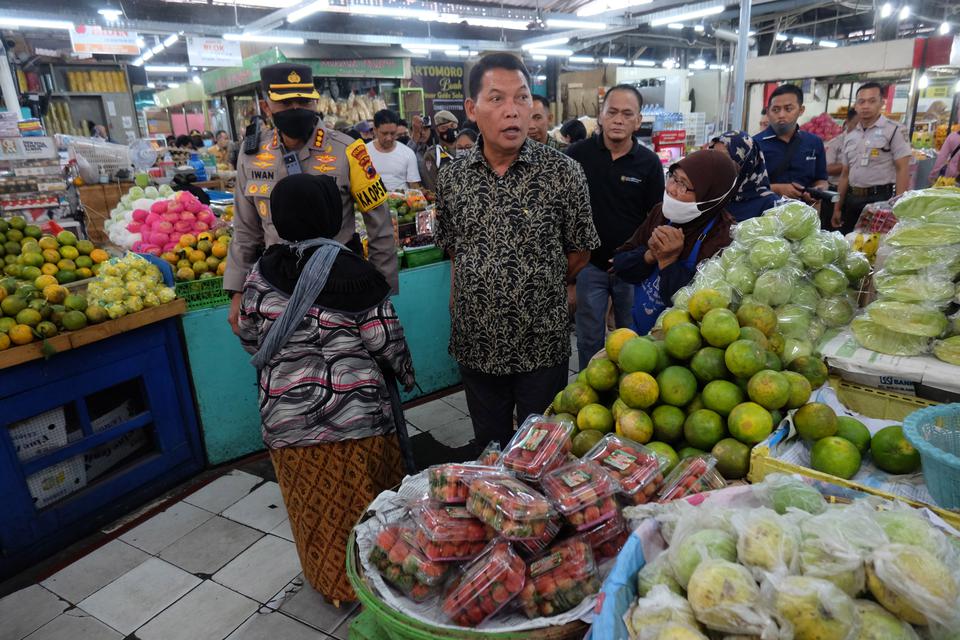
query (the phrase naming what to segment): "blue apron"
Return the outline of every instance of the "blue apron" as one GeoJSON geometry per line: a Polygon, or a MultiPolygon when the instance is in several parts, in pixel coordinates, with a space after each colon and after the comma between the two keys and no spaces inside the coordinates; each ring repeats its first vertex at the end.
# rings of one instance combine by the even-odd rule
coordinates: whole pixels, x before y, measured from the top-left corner
{"type": "MultiPolygon", "coordinates": [[[[647,335],[655,324],[657,319],[666,306],[660,295],[660,271],[658,265],[649,277],[641,284],[635,285],[634,302],[632,310],[633,320],[633,329],[640,335],[647,335]]],[[[716,216],[707,226],[700,235],[683,265],[689,270],[694,271],[697,263],[701,244],[716,222],[716,216]]]]}

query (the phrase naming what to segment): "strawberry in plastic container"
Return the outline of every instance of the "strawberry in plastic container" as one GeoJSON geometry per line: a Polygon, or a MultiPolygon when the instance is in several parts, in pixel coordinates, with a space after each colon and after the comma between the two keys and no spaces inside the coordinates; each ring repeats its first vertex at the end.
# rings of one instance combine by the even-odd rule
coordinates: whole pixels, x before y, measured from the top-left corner
{"type": "Polygon", "coordinates": [[[520,595],[520,604],[528,618],[557,615],[573,609],[587,597],[599,592],[601,583],[591,547],[582,537],[575,537],[553,545],[546,554],[528,565],[526,583],[520,595]]]}
{"type": "Polygon", "coordinates": [[[710,455],[692,457],[682,460],[668,475],[659,496],[659,502],[665,502],[707,491],[718,489],[725,487],[727,483],[715,469],[718,460],[710,455]]]}
{"type": "Polygon", "coordinates": [[[425,501],[415,505],[412,511],[417,524],[416,541],[423,554],[432,561],[461,561],[473,559],[482,551],[495,532],[471,514],[462,506],[444,505],[425,501]]]}
{"type": "Polygon", "coordinates": [[[596,461],[618,481],[619,491],[625,502],[634,505],[647,503],[655,499],[657,493],[664,481],[663,470],[669,465],[669,461],[642,445],[614,434],[607,434],[585,454],[584,459],[596,461]]]}
{"type": "Polygon", "coordinates": [[[543,551],[554,540],[561,530],[561,522],[559,518],[551,518],[548,523],[542,535],[536,538],[513,541],[514,548],[525,558],[533,557],[543,551]]]}
{"type": "Polygon", "coordinates": [[[544,535],[550,521],[555,513],[550,503],[543,495],[514,478],[502,474],[486,474],[475,477],[470,484],[470,492],[466,507],[468,511],[493,528],[504,538],[510,540],[520,540],[536,538],[544,535]]]}
{"type": "Polygon", "coordinates": [[[489,443],[481,453],[477,460],[478,464],[486,466],[493,466],[498,464],[502,453],[500,443],[495,440],[489,443]]]}
{"type": "Polygon", "coordinates": [[[596,562],[600,563],[606,560],[617,556],[629,537],[630,533],[622,516],[618,516],[600,524],[584,532],[583,537],[592,548],[596,562]]]}
{"type": "Polygon", "coordinates": [[[523,561],[505,540],[496,539],[475,560],[463,568],[460,576],[456,577],[447,589],[442,605],[442,610],[446,616],[459,625],[467,627],[475,627],[497,613],[524,589],[526,568],[523,561]]]}
{"type": "Polygon", "coordinates": [[[618,488],[616,482],[598,463],[591,461],[578,461],[563,466],[547,474],[541,482],[545,494],[569,523],[579,531],[587,529],[618,515],[619,509],[614,495],[618,488]]]}
{"type": "Polygon", "coordinates": [[[563,464],[572,447],[571,438],[574,427],[569,421],[562,420],[558,421],[539,415],[531,415],[521,426],[501,455],[500,464],[523,480],[538,484],[545,473],[563,464]]]}
{"type": "Polygon", "coordinates": [[[404,525],[394,524],[386,527],[378,533],[375,544],[369,555],[370,562],[379,569],[384,579],[397,588],[415,602],[422,602],[434,594],[447,573],[447,565],[430,561],[417,550],[413,534],[410,528],[404,525]]]}
{"type": "Polygon", "coordinates": [[[480,471],[495,471],[495,467],[490,467],[466,463],[453,463],[430,466],[427,471],[429,485],[428,494],[431,499],[443,503],[454,504],[466,502],[468,494],[468,482],[470,477],[480,471]]]}

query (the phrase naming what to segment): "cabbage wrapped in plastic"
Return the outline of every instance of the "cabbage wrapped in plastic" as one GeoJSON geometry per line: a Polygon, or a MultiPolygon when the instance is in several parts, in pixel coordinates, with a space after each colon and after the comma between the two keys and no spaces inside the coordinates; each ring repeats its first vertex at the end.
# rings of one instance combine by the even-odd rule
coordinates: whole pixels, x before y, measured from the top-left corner
{"type": "Polygon", "coordinates": [[[865,307],[871,320],[892,331],[926,337],[937,337],[943,334],[949,324],[947,316],[937,309],[918,304],[906,303],[889,300],[878,300],[865,307]]]}
{"type": "Polygon", "coordinates": [[[792,252],[790,242],[782,238],[774,237],[772,238],[760,238],[755,241],[750,249],[749,258],[751,267],[758,272],[770,269],[775,269],[785,266],[792,252]]]}
{"type": "Polygon", "coordinates": [[[807,268],[816,270],[824,267],[834,262],[848,251],[849,247],[843,237],[837,232],[820,231],[803,239],[798,246],[797,253],[807,268]]]}
{"type": "Polygon", "coordinates": [[[892,274],[905,274],[930,269],[934,271],[942,271],[955,276],[960,268],[960,245],[951,245],[940,247],[904,247],[895,249],[888,254],[883,263],[883,270],[892,274]]]}
{"type": "Polygon", "coordinates": [[[775,623],[770,612],[764,606],[758,586],[747,569],[741,565],[723,560],[708,560],[701,563],[691,577],[688,588],[687,597],[698,621],[714,631],[772,637],[778,637],[775,623]]]}
{"type": "Polygon", "coordinates": [[[866,566],[868,588],[876,600],[889,611],[903,620],[916,625],[927,625],[934,623],[945,625],[957,621],[957,609],[960,592],[956,577],[941,560],[927,550],[917,546],[901,544],[887,544],[876,549],[868,558],[866,566]]]}
{"type": "Polygon", "coordinates": [[[884,238],[884,244],[895,247],[925,247],[951,245],[960,243],[960,228],[949,224],[906,221],[900,222],[891,229],[884,238]]]}
{"type": "Polygon", "coordinates": [[[882,269],[875,274],[873,279],[876,290],[882,297],[901,302],[915,302],[942,305],[948,304],[954,296],[955,290],[953,282],[948,275],[937,273],[903,274],[891,274],[882,269]]]}
{"type": "Polygon", "coordinates": [[[960,366],[960,336],[953,336],[941,341],[935,341],[933,344],[933,354],[940,360],[949,364],[960,366]]]}
{"type": "Polygon", "coordinates": [[[749,218],[740,222],[731,228],[731,235],[734,240],[744,245],[750,246],[757,240],[761,238],[778,237],[783,237],[783,224],[777,217],[767,216],[761,216],[759,217],[749,218]]]}
{"type": "Polygon", "coordinates": [[[799,241],[811,235],[820,229],[820,219],[817,210],[799,201],[790,201],[784,204],[777,206],[765,212],[764,216],[776,217],[783,224],[783,236],[789,240],[799,241]]]}
{"type": "Polygon", "coordinates": [[[807,277],[801,277],[795,284],[790,302],[796,305],[806,308],[812,313],[816,308],[820,300],[820,295],[813,283],[807,277]]]}
{"type": "Polygon", "coordinates": [[[852,284],[857,283],[869,274],[871,270],[871,264],[866,255],[861,252],[856,251],[852,251],[844,258],[842,267],[844,273],[852,284]]]}
{"type": "Polygon", "coordinates": [[[644,597],[657,585],[662,585],[674,593],[681,595],[683,594],[683,589],[677,581],[668,562],[666,553],[661,553],[642,567],[638,573],[637,580],[638,592],[639,596],[644,597]]]}
{"type": "Polygon", "coordinates": [[[923,218],[924,222],[930,223],[950,225],[956,226],[960,225],[960,209],[941,209],[925,215],[923,218]]]}
{"type": "Polygon", "coordinates": [[[817,316],[829,327],[838,327],[848,325],[853,318],[855,311],[854,306],[846,295],[822,298],[817,307],[817,316]]]}
{"type": "Polygon", "coordinates": [[[943,210],[960,210],[960,193],[937,188],[908,191],[899,199],[893,207],[893,212],[899,220],[918,220],[927,218],[931,214],[943,210]]]}
{"type": "Polygon", "coordinates": [[[684,597],[673,592],[663,585],[657,585],[645,596],[639,598],[631,608],[624,620],[632,637],[638,637],[644,628],[667,623],[680,623],[697,629],[698,625],[692,609],[684,597]]]}
{"type": "Polygon", "coordinates": [[[784,515],[793,509],[802,511],[814,515],[822,513],[826,510],[826,501],[821,493],[798,477],[780,473],[772,473],[765,476],[762,482],[753,485],[753,491],[763,504],[771,508],[779,514],[784,515]]]}
{"type": "Polygon", "coordinates": [[[742,296],[750,294],[753,290],[757,275],[746,259],[731,263],[726,267],[725,276],[726,282],[736,291],[742,296]]]}
{"type": "Polygon", "coordinates": [[[765,591],[771,591],[777,618],[781,623],[781,631],[785,636],[801,640],[857,640],[862,626],[860,614],[852,598],[829,581],[807,576],[788,576],[765,584],[765,591]]]}
{"type": "Polygon", "coordinates": [[[873,321],[867,314],[855,318],[851,323],[851,330],[855,338],[860,345],[870,350],[890,355],[903,356],[916,356],[928,352],[930,347],[930,339],[923,337],[893,331],[873,321]]]}
{"type": "Polygon", "coordinates": [[[784,575],[795,572],[798,566],[798,555],[800,540],[800,529],[788,518],[782,517],[772,510],[765,508],[757,508],[739,512],[733,521],[738,531],[737,552],[737,560],[749,569],[758,580],[762,580],[767,574],[784,575]]]}
{"type": "Polygon", "coordinates": [[[763,304],[774,307],[790,302],[794,285],[798,279],[798,274],[795,270],[788,268],[780,269],[773,269],[760,274],[755,282],[752,295],[755,300],[763,304]]]}
{"type": "Polygon", "coordinates": [[[813,282],[819,293],[823,296],[834,296],[844,293],[848,285],[848,280],[843,272],[838,268],[832,265],[829,265],[813,273],[813,282]]]}

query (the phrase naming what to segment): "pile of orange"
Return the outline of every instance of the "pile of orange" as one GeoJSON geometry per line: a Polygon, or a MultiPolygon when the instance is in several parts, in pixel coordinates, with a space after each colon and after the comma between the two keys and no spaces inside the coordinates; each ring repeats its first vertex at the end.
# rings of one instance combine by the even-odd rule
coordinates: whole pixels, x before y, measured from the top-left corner
{"type": "Polygon", "coordinates": [[[163,253],[161,257],[173,266],[175,273],[175,279],[180,282],[212,278],[223,275],[226,267],[226,260],[231,238],[229,228],[225,228],[204,232],[195,236],[191,234],[182,235],[175,250],[163,253]]]}

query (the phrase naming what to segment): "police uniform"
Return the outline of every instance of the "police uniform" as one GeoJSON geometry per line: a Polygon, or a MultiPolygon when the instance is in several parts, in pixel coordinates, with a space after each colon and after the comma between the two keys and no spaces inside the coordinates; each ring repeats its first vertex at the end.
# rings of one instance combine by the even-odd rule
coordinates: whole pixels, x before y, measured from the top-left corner
{"type": "Polygon", "coordinates": [[[905,128],[881,115],[873,125],[865,130],[861,121],[854,129],[844,134],[841,156],[843,165],[848,168],[849,187],[844,199],[842,232],[847,233],[853,229],[865,204],[891,199],[895,195],[896,183],[896,172],[895,161],[911,155],[913,150],[905,138],[905,128]]]}
{"type": "MultiPolygon", "coordinates": [[[[263,129],[244,142],[242,152],[238,155],[235,193],[234,235],[230,246],[224,280],[224,290],[240,292],[247,274],[263,249],[282,241],[272,222],[269,197],[277,182],[294,172],[331,176],[336,180],[342,197],[343,225],[335,239],[345,244],[353,238],[355,231],[354,204],[362,212],[368,236],[369,259],[385,276],[394,292],[398,291],[398,268],[393,226],[386,203],[387,192],[373,165],[364,142],[325,127],[320,118],[304,147],[297,152],[286,152],[277,130],[263,129]]],[[[274,101],[296,98],[318,99],[319,95],[314,86],[310,67],[283,63],[261,68],[261,79],[265,95],[274,101]]]]}

